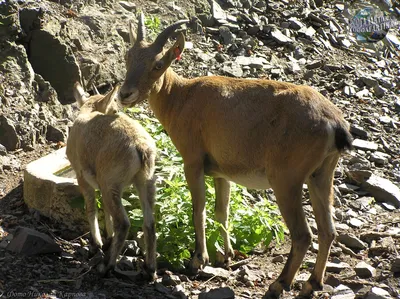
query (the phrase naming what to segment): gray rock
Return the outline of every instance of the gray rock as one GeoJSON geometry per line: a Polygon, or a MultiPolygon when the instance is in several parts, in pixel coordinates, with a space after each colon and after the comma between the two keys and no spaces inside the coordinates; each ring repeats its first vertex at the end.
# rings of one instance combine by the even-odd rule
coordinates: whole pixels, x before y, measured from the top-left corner
{"type": "Polygon", "coordinates": [[[338,186],[338,187],[341,192],[348,193],[353,193],[359,189],[360,187],[358,186],[346,183],[343,183],[338,186]]]}
{"type": "Polygon", "coordinates": [[[357,218],[351,218],[349,221],[349,225],[352,227],[357,228],[361,228],[364,224],[364,222],[363,222],[357,218]]]}
{"type": "Polygon", "coordinates": [[[373,256],[380,256],[384,254],[391,254],[396,251],[396,247],[393,239],[390,235],[389,237],[385,237],[380,239],[378,242],[372,241],[371,246],[369,250],[369,254],[373,256]]]}
{"type": "Polygon", "coordinates": [[[1,144],[0,145],[0,156],[6,156],[7,154],[7,150],[5,146],[1,144]]]}
{"type": "Polygon", "coordinates": [[[199,61],[203,62],[207,62],[211,60],[214,57],[210,54],[201,52],[197,54],[197,56],[199,60],[199,61]]]}
{"type": "Polygon", "coordinates": [[[237,56],[235,60],[236,63],[242,66],[248,66],[252,68],[261,69],[262,69],[264,64],[267,64],[267,60],[265,58],[259,57],[255,57],[237,56]]]}
{"type": "Polygon", "coordinates": [[[316,32],[314,28],[311,26],[307,28],[304,34],[305,34],[306,37],[310,39],[313,37],[316,32]]]}
{"type": "Polygon", "coordinates": [[[181,281],[178,275],[168,274],[167,274],[163,276],[162,280],[162,284],[166,286],[176,286],[180,284],[181,282],[181,281]]]}
{"type": "Polygon", "coordinates": [[[397,97],[394,103],[395,111],[400,112],[400,98],[397,97]]]}
{"type": "Polygon", "coordinates": [[[74,55],[69,47],[60,40],[60,39],[49,32],[44,30],[33,30],[29,47],[30,51],[30,55],[29,59],[35,72],[39,73],[47,82],[48,80],[57,92],[59,99],[62,104],[66,104],[75,102],[73,95],[73,86],[76,81],[81,82],[81,75],[80,70],[74,55]]]}
{"type": "Polygon", "coordinates": [[[16,149],[20,147],[20,142],[15,128],[13,123],[7,118],[3,115],[0,115],[0,142],[6,149],[11,151],[16,149]]]}
{"type": "Polygon", "coordinates": [[[384,116],[380,116],[379,119],[380,122],[387,125],[388,124],[390,124],[393,120],[390,116],[386,116],[386,115],[384,116]]]}
{"type": "Polygon", "coordinates": [[[362,261],[363,262],[358,263],[354,269],[357,275],[361,278],[366,278],[375,277],[376,275],[376,269],[370,265],[369,266],[366,262],[362,261]]]}
{"type": "Polygon", "coordinates": [[[280,263],[284,262],[284,257],[281,255],[279,255],[277,256],[272,259],[272,262],[276,263],[280,263]]]}
{"type": "Polygon", "coordinates": [[[123,252],[125,252],[125,255],[130,256],[138,256],[140,253],[140,248],[136,240],[126,240],[125,243],[123,252]]]}
{"type": "Polygon", "coordinates": [[[373,87],[377,85],[378,85],[378,81],[376,79],[366,76],[361,76],[361,78],[360,78],[365,85],[369,87],[373,87]]]}
{"type": "Polygon", "coordinates": [[[339,273],[343,270],[347,268],[350,268],[349,264],[348,264],[344,262],[332,263],[334,262],[327,262],[326,267],[326,271],[329,272],[335,273],[339,273]]]}
{"type": "Polygon", "coordinates": [[[231,32],[229,28],[225,26],[220,26],[219,29],[220,35],[224,44],[227,45],[233,44],[235,41],[235,37],[233,33],[231,32]]]}
{"type": "Polygon", "coordinates": [[[373,87],[374,93],[377,97],[381,97],[385,95],[386,94],[388,90],[387,89],[383,87],[378,84],[373,87]]]}
{"type": "Polygon", "coordinates": [[[157,282],[155,282],[154,285],[155,289],[159,292],[163,294],[169,294],[170,292],[169,288],[168,288],[161,283],[157,282]]]}
{"type": "Polygon", "coordinates": [[[232,77],[237,77],[239,78],[243,76],[243,71],[240,65],[236,63],[228,63],[223,66],[222,71],[229,75],[234,76],[232,77]]]}
{"type": "Polygon", "coordinates": [[[337,241],[343,244],[352,249],[356,249],[360,250],[368,248],[367,247],[367,245],[353,234],[349,233],[345,233],[343,234],[339,234],[337,238],[337,241]]]}
{"type": "Polygon", "coordinates": [[[119,4],[125,9],[129,11],[136,12],[136,8],[137,8],[136,4],[131,2],[125,1],[119,1],[119,4]]]}
{"type": "Polygon", "coordinates": [[[378,148],[378,144],[377,144],[373,142],[367,141],[360,139],[354,139],[353,144],[354,147],[358,149],[365,150],[376,151],[378,148]]]}
{"type": "Polygon", "coordinates": [[[201,20],[201,22],[204,27],[213,27],[215,24],[215,20],[212,15],[206,13],[202,13],[196,16],[201,20]]]}
{"type": "Polygon", "coordinates": [[[350,97],[354,95],[356,92],[354,87],[350,86],[345,86],[343,90],[343,92],[346,96],[350,97]]]}
{"type": "Polygon", "coordinates": [[[277,42],[281,44],[288,44],[293,42],[292,39],[283,34],[282,32],[277,29],[273,29],[271,32],[271,37],[277,42]]]}
{"type": "Polygon", "coordinates": [[[213,18],[218,21],[225,20],[227,19],[227,15],[226,13],[221,7],[215,0],[211,0],[211,9],[213,18]]]}
{"type": "Polygon", "coordinates": [[[375,162],[375,164],[382,166],[387,164],[389,160],[390,157],[391,156],[387,154],[382,152],[377,151],[373,153],[372,153],[370,157],[370,161],[375,162]]]}
{"type": "Polygon", "coordinates": [[[299,30],[304,27],[306,26],[300,21],[296,18],[295,17],[291,17],[289,20],[290,24],[290,28],[297,30],[299,30]]]}
{"type": "Polygon", "coordinates": [[[372,287],[370,291],[369,291],[365,297],[365,299],[388,299],[392,298],[389,293],[385,290],[381,288],[377,287],[372,287]]]}
{"type": "Polygon", "coordinates": [[[225,287],[221,288],[213,289],[208,292],[199,294],[199,299],[233,299],[235,298],[235,294],[233,290],[231,288],[227,287],[225,287]]]}
{"type": "Polygon", "coordinates": [[[7,250],[30,256],[34,255],[50,253],[57,253],[62,251],[58,244],[54,242],[54,240],[47,235],[32,229],[24,227],[18,227],[14,235],[14,237],[8,245],[7,250]]]}
{"type": "Polygon", "coordinates": [[[387,179],[383,178],[373,174],[361,185],[362,189],[368,191],[377,201],[390,203],[394,205],[398,208],[400,207],[400,188],[387,179]]]}
{"type": "Polygon", "coordinates": [[[400,271],[400,256],[397,256],[394,260],[392,264],[391,271],[395,273],[399,273],[400,271]]]}
{"type": "Polygon", "coordinates": [[[206,278],[215,277],[213,276],[226,279],[230,276],[230,271],[226,270],[222,268],[217,268],[209,266],[205,266],[199,273],[199,275],[206,278]]]}
{"type": "Polygon", "coordinates": [[[361,138],[366,139],[369,137],[369,133],[362,127],[356,124],[351,124],[350,128],[350,132],[355,135],[361,138]]]}
{"type": "Polygon", "coordinates": [[[346,48],[348,48],[352,45],[351,44],[350,40],[349,40],[345,38],[345,39],[340,40],[340,45],[346,48]]]}
{"type": "MultiPolygon", "coordinates": [[[[347,268],[350,268],[349,264],[339,261],[337,262],[327,262],[326,267],[326,271],[328,272],[339,273],[343,270],[347,268]]],[[[306,263],[310,266],[315,266],[316,260],[314,259],[310,259],[312,260],[307,260],[306,263]]]]}
{"type": "Polygon", "coordinates": [[[46,139],[49,141],[56,142],[60,141],[65,142],[66,140],[66,133],[65,135],[66,129],[61,129],[60,127],[49,124],[47,127],[46,139]]]}
{"type": "Polygon", "coordinates": [[[173,296],[177,299],[186,299],[188,298],[185,293],[185,288],[181,285],[177,285],[173,288],[172,295],[173,296]]]}
{"type": "Polygon", "coordinates": [[[322,62],[319,60],[315,61],[314,61],[307,64],[306,68],[309,69],[313,69],[320,68],[322,66],[322,62]]]}
{"type": "Polygon", "coordinates": [[[334,288],[334,289],[332,293],[331,299],[354,299],[355,297],[355,295],[353,291],[348,287],[344,285],[341,284],[334,288]]]}
{"type": "Polygon", "coordinates": [[[249,269],[246,267],[244,269],[240,270],[240,271],[238,274],[239,280],[244,282],[245,283],[249,281],[252,282],[257,281],[261,281],[265,278],[265,274],[263,271],[259,270],[255,270],[249,269]]]}
{"type": "Polygon", "coordinates": [[[21,164],[20,160],[13,156],[0,156],[0,169],[2,168],[5,170],[17,170],[17,171],[21,169],[21,164]]]}

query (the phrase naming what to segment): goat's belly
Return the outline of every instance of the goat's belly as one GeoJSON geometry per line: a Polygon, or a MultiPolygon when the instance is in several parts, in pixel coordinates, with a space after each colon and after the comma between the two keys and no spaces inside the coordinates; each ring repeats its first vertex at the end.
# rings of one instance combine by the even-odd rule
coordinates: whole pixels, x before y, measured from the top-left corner
{"type": "Polygon", "coordinates": [[[266,189],[271,188],[270,184],[266,175],[264,174],[248,173],[250,174],[238,174],[232,175],[220,174],[221,173],[214,175],[214,177],[218,177],[226,179],[226,180],[234,182],[238,184],[246,187],[250,189],[266,189]]]}

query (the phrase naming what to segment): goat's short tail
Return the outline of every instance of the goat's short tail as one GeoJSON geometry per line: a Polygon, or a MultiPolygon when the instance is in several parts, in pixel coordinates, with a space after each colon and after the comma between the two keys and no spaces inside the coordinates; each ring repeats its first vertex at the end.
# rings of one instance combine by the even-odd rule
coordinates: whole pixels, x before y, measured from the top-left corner
{"type": "Polygon", "coordinates": [[[348,129],[343,126],[339,124],[335,127],[335,142],[336,148],[340,151],[338,152],[342,152],[347,149],[349,150],[353,148],[352,145],[353,138],[351,134],[348,129]]]}
{"type": "Polygon", "coordinates": [[[136,147],[137,151],[139,154],[141,160],[142,170],[145,172],[146,176],[150,178],[153,174],[155,161],[154,160],[154,154],[152,149],[147,147],[136,147]]]}

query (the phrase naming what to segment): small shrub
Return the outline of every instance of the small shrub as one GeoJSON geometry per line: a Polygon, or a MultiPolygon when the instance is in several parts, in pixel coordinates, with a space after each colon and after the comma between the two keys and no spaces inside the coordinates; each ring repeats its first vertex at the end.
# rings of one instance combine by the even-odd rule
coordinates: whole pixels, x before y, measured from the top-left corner
{"type": "MultiPolygon", "coordinates": [[[[157,250],[163,260],[168,262],[175,268],[182,268],[185,261],[190,258],[190,252],[194,250],[194,231],[192,219],[192,205],[191,198],[184,175],[182,158],[163,129],[160,123],[156,119],[144,114],[142,108],[133,108],[125,110],[129,114],[134,114],[134,118],[139,120],[156,142],[159,154],[158,155],[156,170],[157,182],[156,208],[157,234],[157,250]]],[[[259,244],[268,245],[273,238],[279,241],[283,239],[284,229],[277,208],[266,199],[255,201],[243,186],[232,184],[230,218],[230,225],[229,229],[233,248],[247,254],[259,244]]],[[[206,226],[207,245],[211,261],[215,259],[215,248],[222,250],[223,242],[219,233],[220,224],[214,220],[215,191],[212,178],[206,177],[206,184],[207,211],[206,226]]],[[[136,232],[141,229],[143,218],[136,196],[132,189],[125,193],[123,202],[128,211],[132,226],[132,230],[136,232]]]]}

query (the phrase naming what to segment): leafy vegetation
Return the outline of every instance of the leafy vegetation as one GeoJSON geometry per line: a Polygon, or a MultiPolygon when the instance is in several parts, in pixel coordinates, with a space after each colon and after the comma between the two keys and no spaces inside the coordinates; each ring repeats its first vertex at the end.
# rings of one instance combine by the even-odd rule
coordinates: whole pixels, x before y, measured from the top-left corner
{"type": "Polygon", "coordinates": [[[161,23],[160,19],[156,16],[149,16],[145,18],[145,24],[146,28],[149,32],[150,37],[153,38],[158,35],[158,34],[160,31],[160,27],[161,23]]]}
{"type": "MultiPolygon", "coordinates": [[[[184,175],[182,158],[157,120],[146,115],[141,108],[133,108],[125,111],[139,121],[154,138],[159,152],[156,171],[157,179],[156,211],[157,231],[157,249],[162,259],[169,263],[175,268],[180,268],[184,266],[184,262],[190,258],[190,253],[194,248],[194,231],[192,219],[192,206],[191,199],[184,175]]],[[[278,241],[283,239],[284,227],[276,207],[271,205],[267,199],[257,200],[244,188],[233,184],[231,194],[230,228],[232,247],[246,254],[260,244],[267,246],[274,237],[278,241]]],[[[222,250],[223,241],[219,234],[220,224],[214,220],[215,193],[212,178],[206,178],[207,213],[206,228],[207,244],[211,261],[215,259],[216,249],[222,250]]],[[[123,203],[128,211],[132,226],[132,232],[138,232],[141,228],[143,219],[138,200],[133,190],[129,190],[124,196],[123,203]]]]}

